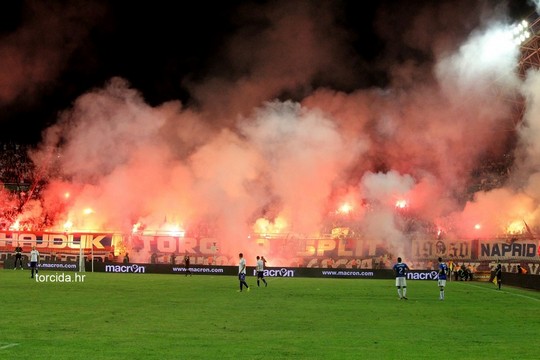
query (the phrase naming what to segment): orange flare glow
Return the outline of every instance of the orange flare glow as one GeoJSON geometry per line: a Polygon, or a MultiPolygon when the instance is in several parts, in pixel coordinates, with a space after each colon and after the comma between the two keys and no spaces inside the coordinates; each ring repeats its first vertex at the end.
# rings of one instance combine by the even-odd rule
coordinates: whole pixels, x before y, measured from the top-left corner
{"type": "Polygon", "coordinates": [[[398,208],[404,209],[403,208],[407,207],[407,201],[402,199],[397,201],[395,206],[398,208]]]}
{"type": "Polygon", "coordinates": [[[132,233],[134,233],[138,232],[139,229],[141,225],[141,223],[137,223],[135,224],[134,224],[132,229],[132,233]]]}
{"type": "Polygon", "coordinates": [[[64,227],[64,231],[68,231],[72,228],[73,224],[72,222],[68,220],[68,221],[65,222],[63,226],[64,227]]]}
{"type": "Polygon", "coordinates": [[[10,227],[9,230],[16,231],[18,231],[20,228],[20,222],[18,218],[10,227]]]}
{"type": "Polygon", "coordinates": [[[281,217],[277,217],[273,222],[265,218],[261,218],[257,219],[253,227],[254,233],[259,234],[274,234],[283,232],[287,228],[287,224],[286,220],[281,217]]]}
{"type": "Polygon", "coordinates": [[[517,220],[512,222],[507,226],[506,231],[509,234],[521,234],[525,232],[525,226],[522,220],[517,220]]]}
{"type": "Polygon", "coordinates": [[[345,203],[339,207],[338,212],[338,213],[347,214],[351,212],[353,208],[349,203],[345,203]]]}
{"type": "Polygon", "coordinates": [[[167,224],[166,226],[165,224],[164,231],[166,232],[171,236],[185,237],[185,231],[181,226],[174,224],[167,224]]]}

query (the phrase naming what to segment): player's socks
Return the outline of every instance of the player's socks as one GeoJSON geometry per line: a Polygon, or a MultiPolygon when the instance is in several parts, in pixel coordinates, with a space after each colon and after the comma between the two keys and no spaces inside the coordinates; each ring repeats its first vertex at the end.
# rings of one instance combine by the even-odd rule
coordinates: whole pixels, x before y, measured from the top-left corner
{"type": "Polygon", "coordinates": [[[241,290],[243,285],[247,290],[248,292],[250,289],[246,282],[245,281],[241,281],[240,286],[241,290]]]}
{"type": "Polygon", "coordinates": [[[265,285],[265,287],[267,287],[267,283],[266,280],[263,279],[263,281],[265,285]]]}
{"type": "Polygon", "coordinates": [[[399,287],[397,291],[400,299],[402,298],[402,292],[400,288],[399,287]]]}
{"type": "Polygon", "coordinates": [[[257,280],[257,286],[260,287],[260,282],[261,281],[257,280]]]}
{"type": "Polygon", "coordinates": [[[403,289],[403,298],[407,299],[406,295],[407,291],[405,286],[403,289]]]}

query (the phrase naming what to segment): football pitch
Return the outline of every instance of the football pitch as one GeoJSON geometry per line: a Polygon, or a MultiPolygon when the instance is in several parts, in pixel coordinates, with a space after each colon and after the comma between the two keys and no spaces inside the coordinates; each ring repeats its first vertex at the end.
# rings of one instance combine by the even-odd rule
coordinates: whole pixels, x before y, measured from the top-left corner
{"type": "MultiPolygon", "coordinates": [[[[448,282],[445,301],[438,301],[438,288],[435,281],[408,281],[408,300],[399,300],[393,280],[267,278],[269,286],[257,288],[254,276],[246,279],[252,291],[238,293],[238,278],[229,276],[132,274],[87,273],[77,282],[37,282],[29,278],[29,271],[0,270],[0,291],[2,302],[2,315],[0,319],[0,359],[327,359],[424,359],[443,358],[466,359],[538,359],[540,332],[540,292],[505,287],[499,292],[492,283],[466,282],[448,282]]],[[[66,275],[75,276],[71,272],[40,271],[40,275],[66,275]]]]}

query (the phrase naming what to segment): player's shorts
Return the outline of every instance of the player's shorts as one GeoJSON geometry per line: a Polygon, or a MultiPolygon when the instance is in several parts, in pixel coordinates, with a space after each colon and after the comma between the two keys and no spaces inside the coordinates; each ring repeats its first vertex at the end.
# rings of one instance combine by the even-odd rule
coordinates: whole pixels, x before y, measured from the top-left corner
{"type": "Polygon", "coordinates": [[[446,279],[439,279],[438,282],[438,286],[441,287],[445,287],[446,285],[446,279]]]}
{"type": "Polygon", "coordinates": [[[399,287],[406,287],[406,277],[396,277],[396,286],[399,287]]]}
{"type": "Polygon", "coordinates": [[[245,281],[246,274],[244,273],[240,273],[238,276],[240,281],[245,281]]]}
{"type": "Polygon", "coordinates": [[[257,278],[262,278],[260,279],[264,278],[264,271],[257,271],[257,278]]]}

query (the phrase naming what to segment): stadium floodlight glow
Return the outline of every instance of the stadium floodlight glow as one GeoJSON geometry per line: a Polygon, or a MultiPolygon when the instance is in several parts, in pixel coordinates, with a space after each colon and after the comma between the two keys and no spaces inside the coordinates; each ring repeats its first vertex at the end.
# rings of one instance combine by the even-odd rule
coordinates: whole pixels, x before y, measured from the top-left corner
{"type": "Polygon", "coordinates": [[[527,41],[531,36],[532,35],[529,27],[529,23],[525,20],[522,20],[521,22],[516,25],[515,24],[512,28],[513,40],[515,44],[520,45],[527,41]]]}

